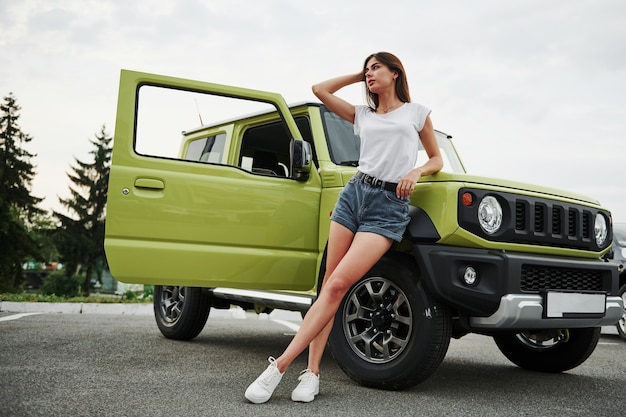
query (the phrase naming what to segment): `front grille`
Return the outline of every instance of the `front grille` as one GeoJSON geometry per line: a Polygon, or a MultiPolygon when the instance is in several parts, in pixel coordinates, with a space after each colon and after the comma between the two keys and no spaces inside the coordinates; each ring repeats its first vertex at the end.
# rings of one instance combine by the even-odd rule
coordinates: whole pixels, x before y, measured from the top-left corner
{"type": "Polygon", "coordinates": [[[576,211],[577,210],[569,209],[568,212],[568,236],[577,236],[578,234],[578,217],[576,211]]]}
{"type": "Polygon", "coordinates": [[[524,234],[532,231],[533,243],[550,242],[555,243],[560,242],[559,246],[575,248],[589,248],[591,241],[591,229],[592,215],[591,211],[578,206],[547,201],[530,200],[526,198],[518,198],[515,202],[515,228],[521,238],[519,243],[525,243],[524,234]]]}
{"type": "Polygon", "coordinates": [[[563,290],[586,291],[603,291],[603,280],[601,271],[591,270],[549,267],[532,265],[523,265],[521,273],[521,290],[525,292],[539,292],[545,290],[563,290]]]}
{"type": "Polygon", "coordinates": [[[458,221],[460,226],[466,230],[489,241],[566,248],[596,252],[600,252],[610,244],[612,236],[610,229],[605,244],[600,247],[596,244],[594,232],[594,221],[597,214],[601,213],[610,225],[610,212],[590,206],[550,199],[518,194],[468,188],[461,188],[459,192],[458,207],[458,221]],[[487,195],[496,197],[502,208],[503,217],[501,229],[493,234],[486,233],[479,224],[478,204],[466,205],[462,203],[462,193],[469,193],[474,196],[474,201],[479,202],[487,195]]]}
{"type": "MultiPolygon", "coordinates": [[[[544,229],[545,217],[544,210],[545,212],[545,207],[540,204],[536,204],[534,212],[534,226],[533,230],[536,232],[542,231],[544,229]]],[[[526,224],[521,224],[521,227],[517,230],[523,230],[526,228],[526,224]]],[[[515,204],[521,204],[518,200],[515,204]]],[[[525,208],[525,205],[521,206],[525,208]]]]}

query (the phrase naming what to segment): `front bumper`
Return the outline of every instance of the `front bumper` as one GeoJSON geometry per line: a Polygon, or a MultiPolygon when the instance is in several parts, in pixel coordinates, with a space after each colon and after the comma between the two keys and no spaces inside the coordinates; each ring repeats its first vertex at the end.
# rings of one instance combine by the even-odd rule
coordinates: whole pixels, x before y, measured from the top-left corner
{"type": "Polygon", "coordinates": [[[444,301],[460,315],[469,318],[470,327],[491,329],[506,328],[541,328],[590,327],[613,324],[620,318],[624,307],[618,289],[619,281],[617,267],[599,259],[564,258],[552,256],[479,249],[440,245],[414,244],[413,251],[421,270],[424,284],[434,296],[444,301]],[[543,295],[548,291],[579,292],[590,292],[606,294],[606,308],[602,317],[545,318],[543,295]],[[476,271],[477,281],[472,285],[465,284],[463,279],[464,271],[469,265],[476,271]]]}
{"type": "Polygon", "coordinates": [[[624,307],[622,298],[618,296],[607,296],[604,318],[577,318],[573,319],[561,318],[553,318],[549,319],[543,317],[543,297],[539,295],[528,295],[510,294],[502,297],[497,311],[489,317],[470,317],[470,327],[476,329],[520,329],[569,328],[582,328],[614,325],[622,316],[624,307]]]}

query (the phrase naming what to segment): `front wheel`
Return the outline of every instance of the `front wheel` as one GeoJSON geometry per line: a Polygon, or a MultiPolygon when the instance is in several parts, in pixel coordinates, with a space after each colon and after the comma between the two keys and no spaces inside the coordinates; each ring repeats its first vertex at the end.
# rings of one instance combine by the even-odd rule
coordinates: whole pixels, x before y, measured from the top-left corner
{"type": "Polygon", "coordinates": [[[447,309],[432,299],[419,282],[417,270],[408,262],[383,258],[360,280],[352,286],[340,304],[329,339],[332,353],[340,368],[351,378],[362,385],[382,389],[398,390],[412,386],[424,381],[436,370],[447,352],[451,335],[451,319],[447,309]]]}
{"type": "Polygon", "coordinates": [[[622,316],[616,325],[617,330],[619,335],[622,339],[626,340],[626,284],[620,288],[620,295],[623,301],[623,303],[625,307],[625,309],[622,316]]]}
{"type": "Polygon", "coordinates": [[[189,340],[194,338],[201,332],[205,325],[209,315],[211,303],[210,296],[202,292],[202,288],[171,286],[154,286],[154,312],[157,325],[162,334],[167,338],[178,340],[189,340]]]}
{"type": "Polygon", "coordinates": [[[512,362],[522,368],[535,371],[556,373],[567,371],[581,364],[592,354],[600,338],[601,328],[591,328],[550,330],[527,331],[515,334],[510,333],[494,335],[494,340],[500,351],[512,362]]]}

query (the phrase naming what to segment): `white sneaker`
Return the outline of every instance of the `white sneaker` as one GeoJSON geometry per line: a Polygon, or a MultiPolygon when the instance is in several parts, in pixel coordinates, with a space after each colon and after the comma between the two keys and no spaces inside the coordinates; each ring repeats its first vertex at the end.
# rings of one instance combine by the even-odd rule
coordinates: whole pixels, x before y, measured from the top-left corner
{"type": "Polygon", "coordinates": [[[310,402],[314,400],[315,396],[319,394],[319,376],[314,374],[311,370],[307,369],[302,371],[298,379],[300,381],[296,388],[292,392],[291,397],[293,401],[306,402],[310,402]]]}
{"type": "Polygon", "coordinates": [[[270,356],[267,360],[271,363],[266,369],[253,383],[249,385],[245,393],[245,398],[251,402],[257,404],[265,403],[270,399],[276,387],[282,379],[283,374],[280,373],[275,363],[275,358],[270,356]]]}

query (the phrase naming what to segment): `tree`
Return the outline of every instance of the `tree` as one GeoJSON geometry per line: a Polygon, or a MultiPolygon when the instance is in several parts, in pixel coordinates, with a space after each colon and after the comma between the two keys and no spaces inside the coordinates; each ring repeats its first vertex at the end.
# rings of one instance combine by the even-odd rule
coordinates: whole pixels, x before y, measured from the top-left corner
{"type": "Polygon", "coordinates": [[[94,272],[100,280],[102,271],[106,266],[106,260],[104,250],[104,232],[106,212],[106,204],[112,147],[111,146],[112,137],[108,136],[103,125],[100,132],[95,135],[95,140],[90,141],[95,147],[90,153],[93,157],[93,162],[87,163],[75,158],[76,165],[71,167],[72,171],[68,176],[73,184],[70,188],[71,197],[66,199],[59,199],[62,205],[75,215],[74,218],[55,211],[54,214],[61,222],[56,241],[66,272],[69,276],[85,273],[82,288],[84,295],[89,293],[94,272]]]}
{"type": "Polygon", "coordinates": [[[28,257],[39,258],[40,254],[37,243],[28,232],[28,225],[35,216],[41,215],[44,211],[36,206],[44,199],[31,195],[30,186],[35,174],[35,167],[30,161],[35,155],[26,150],[22,147],[33,139],[23,132],[18,124],[21,108],[11,92],[0,105],[0,292],[7,292],[19,290],[23,283],[22,265],[28,257]]]}

